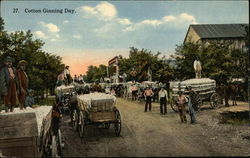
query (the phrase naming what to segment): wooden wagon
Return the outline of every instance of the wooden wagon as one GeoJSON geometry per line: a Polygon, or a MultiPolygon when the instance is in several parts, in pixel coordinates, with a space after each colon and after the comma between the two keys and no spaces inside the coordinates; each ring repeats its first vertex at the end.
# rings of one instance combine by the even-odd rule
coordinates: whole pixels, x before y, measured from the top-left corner
{"type": "Polygon", "coordinates": [[[47,106],[48,110],[43,113],[38,113],[33,111],[29,112],[30,111],[15,113],[16,112],[10,113],[1,113],[0,116],[0,155],[8,157],[49,157],[47,156],[57,157],[61,156],[62,142],[60,129],[57,136],[52,136],[52,111],[51,106],[47,106]],[[39,119],[42,117],[44,119],[39,119]]]}
{"type": "Polygon", "coordinates": [[[208,78],[202,78],[200,79],[191,79],[180,82],[173,82],[172,86],[171,84],[172,89],[171,108],[176,112],[178,112],[177,101],[178,91],[183,91],[186,96],[188,99],[188,92],[187,87],[191,86],[193,91],[197,92],[196,101],[193,106],[194,106],[194,109],[198,112],[201,108],[203,101],[208,100],[206,101],[210,101],[210,104],[212,108],[216,107],[219,104],[221,104],[221,99],[219,95],[215,92],[216,85],[216,81],[208,78]]]}
{"type": "Polygon", "coordinates": [[[114,106],[115,104],[115,97],[111,95],[103,93],[89,93],[91,94],[78,95],[77,98],[77,104],[76,109],[74,109],[72,121],[73,127],[75,131],[78,130],[80,137],[84,138],[87,126],[92,125],[103,125],[107,128],[109,128],[112,123],[114,126],[115,132],[117,136],[119,136],[121,131],[121,118],[120,113],[116,107],[114,106]]]}

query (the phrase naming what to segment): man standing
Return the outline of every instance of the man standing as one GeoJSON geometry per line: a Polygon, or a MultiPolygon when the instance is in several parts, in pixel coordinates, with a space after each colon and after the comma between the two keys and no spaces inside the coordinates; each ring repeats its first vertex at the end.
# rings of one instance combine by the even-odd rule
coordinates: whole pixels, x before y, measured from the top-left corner
{"type": "Polygon", "coordinates": [[[145,99],[146,97],[145,111],[146,112],[147,112],[148,104],[149,106],[149,111],[151,111],[151,98],[153,95],[154,94],[152,90],[148,87],[147,87],[146,91],[144,93],[145,99]]]}
{"type": "Polygon", "coordinates": [[[167,107],[166,106],[168,98],[168,94],[166,90],[165,90],[163,86],[162,86],[160,91],[158,93],[160,105],[160,113],[162,114],[166,114],[167,112],[167,107]]]}
{"type": "Polygon", "coordinates": [[[25,60],[21,60],[20,62],[19,60],[17,72],[19,84],[19,90],[18,88],[19,92],[18,98],[20,105],[20,109],[26,108],[25,105],[25,99],[27,95],[28,91],[28,86],[29,80],[27,75],[25,71],[26,69],[27,64],[28,64],[25,60]]]}
{"type": "Polygon", "coordinates": [[[12,66],[12,58],[9,56],[7,56],[4,60],[4,65],[0,71],[0,88],[1,96],[3,96],[3,101],[5,105],[5,112],[8,112],[10,108],[10,112],[13,112],[15,106],[17,102],[17,97],[18,81],[18,77],[16,73],[16,69],[12,66]]]}
{"type": "Polygon", "coordinates": [[[71,78],[70,73],[69,66],[66,66],[64,70],[64,76],[66,80],[66,86],[70,84],[71,82],[71,78]]]}
{"type": "Polygon", "coordinates": [[[186,123],[187,122],[186,115],[186,107],[185,109],[186,98],[182,93],[182,91],[178,91],[178,95],[177,100],[178,109],[181,121],[182,122],[186,123]]]}
{"type": "Polygon", "coordinates": [[[201,69],[201,64],[198,57],[196,57],[196,60],[194,62],[195,76],[196,79],[200,79],[201,77],[201,73],[202,67],[201,69]]]}
{"type": "Polygon", "coordinates": [[[192,124],[196,123],[195,112],[193,105],[194,105],[197,94],[196,92],[192,90],[191,86],[188,87],[189,95],[189,99],[188,104],[190,117],[191,119],[191,124],[192,124]]]}

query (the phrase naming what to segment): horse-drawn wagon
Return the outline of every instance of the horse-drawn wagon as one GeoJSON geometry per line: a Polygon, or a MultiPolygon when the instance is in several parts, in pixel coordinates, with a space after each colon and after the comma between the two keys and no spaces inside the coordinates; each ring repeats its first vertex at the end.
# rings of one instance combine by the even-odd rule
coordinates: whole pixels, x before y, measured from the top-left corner
{"type": "Polygon", "coordinates": [[[91,94],[78,95],[77,98],[77,105],[73,112],[72,122],[74,130],[79,132],[80,137],[82,138],[84,137],[86,133],[85,133],[87,126],[92,125],[102,125],[107,128],[109,128],[111,124],[113,125],[116,135],[119,136],[121,131],[121,118],[120,113],[116,107],[114,106],[116,102],[116,98],[113,96],[108,94],[102,93],[89,93],[91,94]]]}
{"type": "Polygon", "coordinates": [[[191,79],[180,82],[172,82],[173,84],[171,85],[172,89],[172,97],[171,108],[176,112],[178,112],[177,102],[178,91],[182,91],[187,97],[188,99],[188,92],[187,87],[191,86],[192,90],[194,90],[196,93],[197,91],[196,101],[193,106],[196,111],[198,111],[201,109],[202,103],[202,102],[206,100],[210,101],[210,104],[212,108],[214,108],[221,104],[221,100],[220,96],[216,93],[215,88],[216,90],[216,81],[208,78],[202,78],[200,79],[191,79]]]}
{"type": "Polygon", "coordinates": [[[54,131],[55,131],[53,119],[53,115],[52,106],[41,106],[34,109],[28,107],[24,110],[15,109],[14,112],[9,113],[1,112],[0,117],[0,155],[8,157],[46,157],[50,156],[55,157],[60,157],[61,155],[63,144],[62,142],[60,128],[57,128],[56,135],[54,131]]]}

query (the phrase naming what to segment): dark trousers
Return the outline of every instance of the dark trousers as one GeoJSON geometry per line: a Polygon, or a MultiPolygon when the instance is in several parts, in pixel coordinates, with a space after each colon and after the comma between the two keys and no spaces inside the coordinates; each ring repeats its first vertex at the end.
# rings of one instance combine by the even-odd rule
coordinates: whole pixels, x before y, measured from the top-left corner
{"type": "Polygon", "coordinates": [[[167,103],[165,96],[164,98],[160,98],[160,113],[162,114],[166,114],[167,112],[166,102],[167,103]]]}
{"type": "Polygon", "coordinates": [[[151,96],[146,96],[146,101],[145,108],[145,112],[147,112],[148,106],[149,104],[149,111],[151,111],[151,96]]]}

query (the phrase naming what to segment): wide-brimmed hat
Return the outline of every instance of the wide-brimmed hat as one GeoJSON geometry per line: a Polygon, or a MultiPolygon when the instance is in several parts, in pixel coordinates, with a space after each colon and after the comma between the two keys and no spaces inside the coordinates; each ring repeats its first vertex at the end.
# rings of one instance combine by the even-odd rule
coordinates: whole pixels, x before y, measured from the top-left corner
{"type": "Polygon", "coordinates": [[[24,60],[20,60],[18,64],[18,66],[20,66],[25,65],[25,67],[28,63],[28,62],[24,60]]]}

